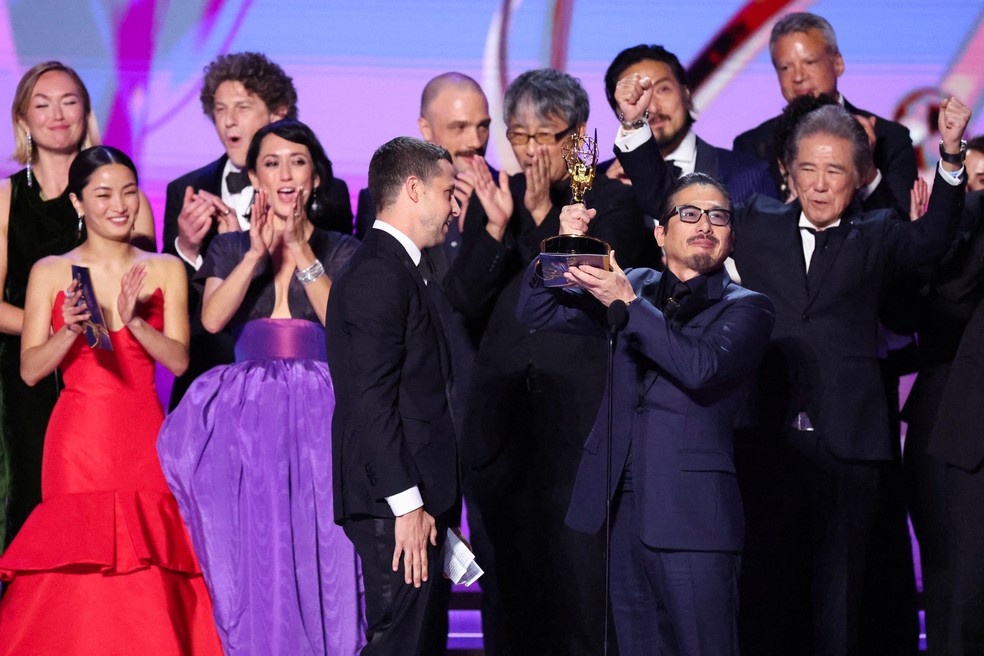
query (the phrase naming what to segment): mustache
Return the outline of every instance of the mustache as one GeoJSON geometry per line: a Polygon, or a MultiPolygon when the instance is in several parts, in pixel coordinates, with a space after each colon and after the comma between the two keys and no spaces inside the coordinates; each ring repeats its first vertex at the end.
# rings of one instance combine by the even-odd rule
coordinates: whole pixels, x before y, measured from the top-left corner
{"type": "Polygon", "coordinates": [[[485,146],[483,148],[463,150],[459,150],[454,153],[454,157],[473,157],[477,155],[484,157],[486,150],[485,146]]]}
{"type": "Polygon", "coordinates": [[[697,240],[706,240],[711,241],[714,245],[718,245],[720,241],[717,237],[712,234],[708,233],[708,234],[699,235],[695,235],[687,239],[688,246],[697,240]]]}

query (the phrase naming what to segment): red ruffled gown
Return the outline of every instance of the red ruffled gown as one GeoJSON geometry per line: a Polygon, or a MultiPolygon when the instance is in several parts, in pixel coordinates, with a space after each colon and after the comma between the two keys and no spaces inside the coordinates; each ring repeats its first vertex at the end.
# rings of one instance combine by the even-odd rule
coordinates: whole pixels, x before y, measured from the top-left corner
{"type": "MultiPolygon", "coordinates": [[[[61,364],[65,386],[51,416],[45,440],[42,480],[42,499],[0,561],[0,578],[10,582],[0,604],[0,654],[110,655],[115,654],[222,654],[209,597],[174,497],[169,492],[154,447],[163,416],[154,383],[155,363],[126,327],[110,334],[114,351],[91,349],[80,336],[61,364]]],[[[141,306],[141,316],[160,331],[163,325],[163,295],[159,289],[141,306]]],[[[54,305],[52,323],[55,331],[63,325],[60,293],[54,305]]]]}

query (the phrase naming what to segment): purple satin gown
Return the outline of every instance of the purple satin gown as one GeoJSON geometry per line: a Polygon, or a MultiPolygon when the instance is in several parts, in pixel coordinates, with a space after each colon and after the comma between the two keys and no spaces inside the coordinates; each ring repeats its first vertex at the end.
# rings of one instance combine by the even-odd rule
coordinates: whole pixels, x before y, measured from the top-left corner
{"type": "Polygon", "coordinates": [[[214,368],[195,381],[176,410],[164,422],[157,445],[164,473],[187,525],[213,601],[215,619],[226,654],[303,655],[316,654],[357,655],[365,637],[361,574],[357,554],[340,527],[333,523],[330,426],[334,403],[333,388],[325,358],[324,329],[308,319],[262,319],[246,321],[237,340],[237,363],[214,368]]]}

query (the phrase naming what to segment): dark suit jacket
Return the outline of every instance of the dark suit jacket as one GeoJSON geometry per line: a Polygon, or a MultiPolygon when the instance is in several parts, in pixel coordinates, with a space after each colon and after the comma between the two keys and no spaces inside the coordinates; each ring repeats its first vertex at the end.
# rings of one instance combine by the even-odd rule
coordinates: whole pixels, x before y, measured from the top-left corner
{"type": "MultiPolygon", "coordinates": [[[[916,156],[908,129],[902,125],[853,106],[845,99],[844,108],[853,115],[875,116],[875,134],[877,139],[873,157],[875,166],[881,171],[883,178],[881,183],[863,205],[864,210],[891,208],[907,212],[910,205],[910,192],[918,173],[916,156]]],[[[774,158],[773,147],[775,126],[778,119],[774,117],[754,128],[738,135],[734,141],[734,151],[754,156],[768,163],[774,158]]]]}
{"type": "Polygon", "coordinates": [[[369,192],[368,188],[362,188],[358,195],[355,219],[354,233],[357,238],[363,239],[372,226],[376,218],[376,210],[374,201],[369,192]]]}
{"type": "MultiPolygon", "coordinates": [[[[184,394],[197,377],[212,367],[233,362],[235,358],[233,337],[225,331],[214,334],[208,333],[201,324],[202,289],[191,282],[197,270],[182,259],[189,280],[188,305],[191,334],[189,349],[189,368],[183,375],[175,379],[169,404],[171,409],[177,406],[184,394]]],[[[221,197],[222,174],[228,157],[224,156],[201,168],[186,174],[169,183],[167,187],[163,231],[163,252],[178,256],[174,243],[178,236],[177,218],[183,206],[185,189],[190,185],[195,191],[202,189],[221,197]]],[[[203,258],[212,239],[219,233],[214,223],[203,240],[201,251],[203,258]]]]}
{"type": "MultiPolygon", "coordinates": [[[[964,187],[951,185],[937,175],[926,216],[913,223],[888,210],[864,212],[855,204],[843,215],[841,226],[831,232],[830,241],[814,272],[815,282],[808,284],[798,220],[802,209],[798,201],[787,205],[756,195],[745,207],[737,206],[733,220],[735,247],[733,256],[745,287],[767,294],[776,305],[776,326],[758,378],[761,421],[773,434],[788,426],[797,412],[806,411],[819,436],[834,455],[841,458],[869,460],[892,459],[894,452],[889,433],[888,411],[878,360],[877,330],[879,306],[884,287],[901,274],[932,263],[946,252],[963,203],[964,187]]],[[[673,177],[652,140],[632,153],[619,153],[619,159],[632,179],[646,180],[647,202],[658,207],[673,177]]]]}
{"type": "MultiPolygon", "coordinates": [[[[614,388],[611,493],[615,492],[631,448],[632,487],[640,505],[638,534],[649,547],[674,550],[739,551],[743,545],[744,528],[741,500],[735,476],[731,425],[740,402],[743,385],[753,373],[765,348],[775,317],[770,299],[735,285],[723,269],[706,276],[707,300],[689,297],[699,307],[691,307],[686,300],[672,323],[656,307],[661,273],[639,268],[626,273],[639,298],[629,306],[629,321],[618,337],[614,368],[614,388]]],[[[594,298],[580,291],[545,289],[534,262],[527,270],[516,314],[525,324],[539,329],[604,334],[604,308],[594,298]]],[[[601,529],[605,515],[607,397],[584,446],[566,523],[577,530],[594,533],[601,529]]]]}
{"type": "Polygon", "coordinates": [[[435,517],[455,508],[459,500],[456,438],[449,400],[450,369],[449,354],[439,314],[421,276],[403,246],[387,232],[372,230],[352,257],[347,269],[334,282],[327,309],[326,337],[328,361],[334,381],[336,404],[332,422],[334,514],[337,523],[370,517],[394,517],[384,498],[418,485],[426,511],[435,517]]]}
{"type": "MultiPolygon", "coordinates": [[[[196,191],[203,190],[221,197],[222,174],[228,157],[224,155],[218,159],[198,169],[188,173],[169,183],[166,189],[166,199],[163,228],[163,252],[176,255],[175,242],[178,236],[178,228],[177,219],[183,206],[185,189],[190,186],[196,191]]],[[[207,251],[208,245],[217,233],[217,228],[214,224],[203,239],[201,251],[202,255],[207,251]]],[[[194,268],[185,263],[186,270],[190,280],[195,272],[194,268]]]]}
{"type": "MultiPolygon", "coordinates": [[[[695,171],[709,175],[725,185],[734,203],[742,203],[755,193],[779,199],[779,192],[769,172],[768,165],[757,158],[714,146],[704,141],[698,135],[696,143],[696,152],[695,171]]],[[[601,163],[598,168],[599,174],[603,174],[612,163],[617,160],[613,159],[601,163]]]]}
{"type": "Polygon", "coordinates": [[[984,459],[984,404],[972,400],[984,398],[984,262],[984,190],[967,194],[961,236],[934,276],[923,313],[924,319],[919,331],[921,352],[925,361],[906,407],[906,413],[924,412],[933,429],[929,446],[930,452],[944,461],[967,470],[975,470],[984,459]],[[923,370],[943,369],[944,376],[926,376],[928,383],[924,384],[923,370]],[[924,389],[930,382],[935,383],[940,389],[924,389]]]}

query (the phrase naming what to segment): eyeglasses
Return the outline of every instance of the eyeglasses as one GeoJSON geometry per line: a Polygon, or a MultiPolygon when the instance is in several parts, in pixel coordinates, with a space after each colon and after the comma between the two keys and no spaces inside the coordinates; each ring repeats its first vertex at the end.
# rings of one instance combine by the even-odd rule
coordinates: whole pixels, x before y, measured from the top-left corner
{"type": "Polygon", "coordinates": [[[548,133],[540,133],[532,134],[511,130],[507,130],[506,137],[511,144],[517,146],[525,146],[532,140],[541,145],[554,145],[558,143],[572,131],[572,126],[569,126],[563,130],[554,134],[548,133]]]}
{"type": "Polygon", "coordinates": [[[711,225],[721,227],[729,225],[731,218],[731,210],[716,208],[706,210],[690,205],[680,205],[674,207],[670,213],[666,216],[666,221],[675,214],[685,223],[695,223],[699,222],[702,215],[706,214],[711,225]]]}

